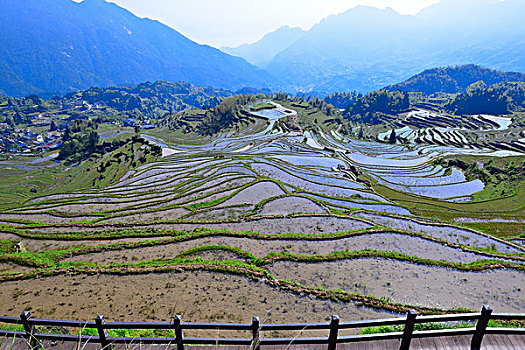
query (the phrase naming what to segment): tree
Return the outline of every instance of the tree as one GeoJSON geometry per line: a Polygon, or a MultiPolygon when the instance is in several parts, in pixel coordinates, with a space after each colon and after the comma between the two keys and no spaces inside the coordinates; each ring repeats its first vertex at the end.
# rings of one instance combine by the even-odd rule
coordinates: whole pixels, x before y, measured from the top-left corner
{"type": "Polygon", "coordinates": [[[395,129],[392,129],[389,139],[388,143],[391,144],[395,144],[397,139],[395,129]]]}
{"type": "Polygon", "coordinates": [[[57,127],[54,121],[52,120],[50,124],[50,132],[56,131],[57,129],[57,127]]]}
{"type": "Polygon", "coordinates": [[[30,122],[30,120],[25,113],[17,111],[15,114],[14,119],[15,124],[20,125],[18,124],[22,124],[30,122]]]}
{"type": "Polygon", "coordinates": [[[256,100],[255,95],[237,95],[235,96],[227,97],[217,106],[211,110],[207,111],[205,116],[202,120],[198,127],[198,131],[206,135],[211,135],[223,130],[231,127],[236,123],[243,121],[244,117],[241,112],[242,108],[240,107],[256,100]]]}
{"type": "Polygon", "coordinates": [[[15,124],[15,122],[13,120],[12,116],[7,116],[5,120],[5,121],[8,125],[10,128],[14,128],[15,124]]]}
{"type": "Polygon", "coordinates": [[[95,150],[96,146],[99,141],[99,136],[97,132],[92,130],[88,133],[88,141],[86,147],[86,151],[89,153],[93,153],[95,150]]]}
{"type": "Polygon", "coordinates": [[[354,93],[346,93],[332,94],[326,98],[327,101],[337,107],[346,109],[343,113],[347,120],[351,118],[358,121],[369,124],[378,124],[382,122],[385,116],[397,114],[409,108],[410,106],[409,94],[399,91],[390,91],[383,89],[362,95],[354,93]]]}
{"type": "Polygon", "coordinates": [[[69,140],[63,143],[63,144],[60,149],[59,156],[60,159],[65,159],[76,153],[78,149],[78,141],[75,139],[71,140],[69,140]]]}

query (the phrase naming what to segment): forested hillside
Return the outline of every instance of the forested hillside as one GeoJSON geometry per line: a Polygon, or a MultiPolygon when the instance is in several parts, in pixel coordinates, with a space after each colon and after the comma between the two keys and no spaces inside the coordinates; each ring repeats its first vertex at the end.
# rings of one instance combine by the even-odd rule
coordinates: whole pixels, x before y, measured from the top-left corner
{"type": "Polygon", "coordinates": [[[483,84],[475,84],[469,88],[467,92],[457,95],[454,100],[444,107],[449,111],[458,114],[464,114],[468,115],[479,114],[506,114],[512,112],[517,112],[525,110],[525,83],[521,82],[508,82],[498,84],[488,87],[483,84]]]}
{"type": "Polygon", "coordinates": [[[225,97],[231,96],[233,92],[222,89],[216,89],[209,87],[198,87],[188,83],[182,82],[175,83],[163,81],[159,81],[153,83],[149,82],[130,87],[91,88],[76,94],[71,94],[66,97],[72,98],[75,95],[88,102],[102,104],[118,110],[131,110],[136,109],[143,113],[154,113],[160,111],[165,111],[174,112],[194,107],[214,107],[225,97]]]}
{"type": "Polygon", "coordinates": [[[364,95],[357,93],[335,93],[326,97],[325,101],[340,109],[344,109],[343,114],[347,119],[358,122],[362,122],[368,124],[378,124],[382,122],[385,116],[399,113],[406,110],[410,107],[409,94],[399,91],[391,92],[385,89],[368,93],[364,95]]]}
{"type": "Polygon", "coordinates": [[[488,86],[504,82],[521,82],[525,81],[525,74],[517,72],[508,72],[495,70],[471,64],[462,66],[446,67],[430,69],[416,75],[401,83],[390,86],[387,88],[392,91],[399,90],[409,92],[421,92],[427,94],[440,93],[464,93],[470,85],[480,81],[488,86]]]}

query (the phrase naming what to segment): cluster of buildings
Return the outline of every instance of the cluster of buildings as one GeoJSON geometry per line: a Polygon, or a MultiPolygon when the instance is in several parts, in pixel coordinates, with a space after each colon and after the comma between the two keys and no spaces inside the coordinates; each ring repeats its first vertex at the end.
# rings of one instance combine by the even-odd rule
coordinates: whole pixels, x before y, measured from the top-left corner
{"type": "Polygon", "coordinates": [[[50,127],[52,119],[56,115],[51,113],[39,113],[31,116],[31,124],[34,128],[23,127],[10,125],[6,122],[0,123],[0,152],[5,153],[37,153],[58,148],[62,145],[62,133],[56,130],[48,131],[44,134],[34,132],[34,130],[50,127]]]}
{"type": "MultiPolygon", "coordinates": [[[[12,153],[17,154],[24,153],[28,153],[32,154],[57,149],[62,145],[62,131],[69,123],[70,119],[82,118],[82,114],[73,114],[67,113],[73,111],[89,111],[97,110],[104,111],[108,108],[97,103],[91,104],[83,100],[74,100],[70,101],[61,101],[58,107],[58,110],[53,113],[44,112],[27,114],[30,119],[30,124],[25,124],[16,125],[11,121],[9,122],[8,117],[13,115],[15,107],[9,104],[5,106],[0,107],[0,120],[6,120],[6,122],[0,123],[0,153],[12,153]],[[61,122],[54,125],[53,120],[57,121],[57,117],[63,114],[61,122]],[[38,133],[37,130],[46,130],[42,133],[38,133]]],[[[129,118],[122,122],[124,126],[138,127],[142,129],[153,129],[157,127],[149,119],[143,120],[129,118]]],[[[36,105],[28,107],[33,110],[39,107],[36,105]]],[[[114,122],[115,125],[123,125],[119,123],[114,122]]]]}
{"type": "MultiPolygon", "coordinates": [[[[0,153],[30,153],[32,154],[57,149],[61,147],[62,143],[62,130],[67,124],[63,123],[55,129],[51,125],[53,120],[57,117],[56,113],[37,113],[30,115],[31,124],[23,127],[16,125],[10,125],[5,122],[0,124],[0,153]],[[38,133],[34,130],[42,130],[43,126],[47,129],[45,133],[38,133]]],[[[91,107],[86,101],[78,100],[76,101],[60,102],[60,111],[58,113],[84,108],[85,109],[91,109],[91,107]]],[[[12,114],[13,106],[5,106],[1,111],[6,116],[12,114]]],[[[34,108],[39,106],[31,106],[34,108]]]]}
{"type": "Polygon", "coordinates": [[[66,111],[83,108],[89,108],[90,106],[86,101],[80,100],[73,100],[75,101],[60,102],[60,109],[66,111]]]}
{"type": "Polygon", "coordinates": [[[152,129],[156,128],[156,125],[151,123],[149,120],[141,121],[138,119],[130,118],[128,118],[124,120],[123,125],[125,126],[134,127],[136,126],[141,128],[142,129],[152,129]]]}
{"type": "Polygon", "coordinates": [[[16,129],[12,131],[0,125],[0,152],[19,153],[36,153],[44,151],[47,151],[59,148],[62,144],[62,136],[60,132],[56,131],[48,132],[46,136],[34,133],[29,130],[16,129]]]}

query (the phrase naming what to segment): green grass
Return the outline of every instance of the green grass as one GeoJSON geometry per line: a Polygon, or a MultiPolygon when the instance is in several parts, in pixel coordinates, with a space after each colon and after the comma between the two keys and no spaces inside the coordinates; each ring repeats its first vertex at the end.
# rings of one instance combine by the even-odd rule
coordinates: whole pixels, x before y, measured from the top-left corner
{"type": "Polygon", "coordinates": [[[62,165],[58,165],[54,167],[35,170],[8,170],[10,176],[3,178],[0,182],[0,210],[3,209],[18,207],[27,200],[44,195],[61,192],[73,191],[92,187],[92,182],[94,177],[93,168],[96,168],[96,163],[89,160],[84,162],[81,166],[64,171],[66,167],[62,165]],[[30,189],[36,189],[38,193],[32,193],[30,189]]]}
{"type": "Polygon", "coordinates": [[[224,245],[204,245],[197,247],[191,248],[177,255],[178,258],[188,257],[201,252],[212,251],[220,251],[231,252],[237,255],[242,258],[255,262],[258,258],[252,254],[248,252],[235,247],[228,246],[224,245]]]}
{"type": "Polygon", "coordinates": [[[525,237],[525,223],[494,222],[480,222],[474,223],[463,223],[462,225],[470,228],[489,233],[496,236],[503,238],[518,237],[525,237]]]}
{"type": "MultiPolygon", "coordinates": [[[[11,165],[5,165],[1,168],[0,183],[0,210],[4,210],[19,207],[25,202],[34,198],[57,193],[65,193],[94,188],[104,188],[120,179],[125,173],[139,163],[142,153],[139,149],[142,144],[130,142],[111,153],[115,154],[119,153],[126,157],[125,161],[119,161],[111,155],[104,158],[101,154],[94,155],[74,167],[63,162],[56,164],[53,160],[40,164],[53,166],[49,167],[36,167],[30,170],[17,169],[11,165]],[[101,164],[104,164],[104,171],[99,171],[101,164]],[[31,192],[31,189],[37,189],[36,193],[31,192]]],[[[21,156],[9,161],[26,166],[27,160],[21,156]]],[[[146,162],[150,162],[158,158],[148,153],[146,157],[146,162]]],[[[55,152],[49,152],[46,156],[55,152]]]]}
{"type": "Polygon", "coordinates": [[[224,196],[214,200],[205,202],[191,204],[190,207],[195,210],[196,210],[213,206],[222,202],[229,198],[229,196],[224,196]]]}
{"type": "MultiPolygon", "coordinates": [[[[221,236],[229,237],[250,238],[265,240],[291,240],[318,241],[340,239],[368,234],[385,232],[398,233],[421,238],[468,252],[484,253],[488,258],[513,256],[488,250],[446,242],[440,239],[414,232],[394,229],[380,226],[375,226],[362,230],[332,233],[314,234],[297,233],[265,234],[248,231],[237,231],[202,229],[197,229],[190,233],[172,230],[163,230],[151,228],[135,229],[128,227],[123,227],[119,224],[114,224],[114,229],[107,229],[95,231],[76,232],[72,230],[67,233],[48,233],[32,232],[4,224],[0,226],[3,232],[8,232],[29,239],[58,239],[69,241],[107,239],[116,239],[127,237],[151,238],[164,236],[169,238],[158,240],[148,240],[131,243],[127,242],[102,246],[79,248],[70,252],[79,255],[105,250],[115,250],[130,249],[145,246],[160,245],[192,240],[197,238],[221,236]]],[[[46,224],[45,227],[63,226],[66,224],[46,224]]],[[[96,228],[97,224],[84,224],[81,226],[96,228]]],[[[166,221],[176,224],[178,220],[166,221]]],[[[294,217],[300,217],[306,215],[294,215],[294,217]]]]}
{"type": "MultiPolygon", "coordinates": [[[[431,323],[419,323],[414,326],[414,331],[430,331],[435,330],[454,329],[475,328],[475,323],[471,322],[451,323],[453,322],[441,323],[429,322],[431,323]]],[[[398,332],[403,332],[405,328],[403,324],[398,326],[390,326],[368,327],[363,328],[360,333],[365,335],[370,334],[378,334],[398,332]]],[[[500,322],[492,320],[489,320],[488,327],[495,328],[520,328],[520,325],[512,322],[500,322]]]]}
{"type": "MultiPolygon", "coordinates": [[[[298,123],[300,127],[304,130],[314,129],[321,128],[325,133],[329,133],[332,128],[328,126],[330,120],[334,120],[333,116],[331,117],[327,115],[318,108],[312,106],[306,102],[292,102],[284,100],[277,100],[276,102],[282,105],[284,108],[294,110],[297,112],[298,118],[298,123]]],[[[342,118],[339,122],[343,122],[342,118]]]]}
{"type": "MultiPolygon", "coordinates": [[[[175,337],[175,331],[168,329],[164,330],[154,329],[111,329],[107,331],[109,337],[175,337]]],[[[48,327],[38,326],[36,330],[40,333],[55,334],[66,334],[98,337],[98,330],[94,328],[85,328],[81,329],[75,328],[68,328],[70,329],[62,328],[48,327]]],[[[0,330],[20,332],[25,332],[23,325],[1,325],[0,330]]],[[[2,340],[0,337],[0,345],[3,345],[2,340]]],[[[82,348],[82,344],[80,344],[80,349],[82,348]]]]}
{"type": "Polygon", "coordinates": [[[221,245],[203,246],[190,249],[174,258],[145,260],[132,263],[120,263],[103,265],[86,262],[62,262],[63,258],[94,252],[116,249],[142,247],[160,244],[167,244],[216,235],[227,235],[243,237],[255,237],[263,239],[277,239],[304,238],[308,237],[312,240],[331,239],[342,235],[328,235],[324,237],[292,234],[278,235],[264,235],[246,232],[206,231],[197,231],[170,239],[149,240],[138,242],[127,242],[105,246],[73,248],[73,249],[3,254],[3,258],[15,258],[15,262],[36,267],[32,271],[16,274],[1,274],[2,281],[38,278],[60,275],[66,271],[70,274],[110,274],[114,275],[145,274],[177,271],[181,269],[188,270],[202,270],[240,275],[257,280],[264,278],[272,286],[286,289],[299,294],[309,294],[320,298],[343,302],[353,301],[370,307],[404,313],[410,308],[415,308],[420,314],[454,312],[467,312],[471,310],[444,310],[406,305],[395,303],[386,298],[378,298],[372,295],[364,295],[337,290],[329,290],[319,287],[305,286],[295,281],[276,280],[268,271],[261,267],[270,261],[281,260],[316,262],[367,257],[381,257],[437,266],[443,266],[471,271],[477,271],[489,268],[500,268],[504,267],[522,269],[525,265],[515,266],[516,264],[507,265],[498,261],[482,260],[469,264],[460,264],[417,258],[393,252],[371,251],[346,251],[336,252],[326,255],[307,255],[279,253],[273,253],[262,259],[258,259],[250,253],[237,248],[221,245]],[[247,259],[249,263],[236,260],[208,260],[198,257],[191,258],[191,255],[205,250],[219,250],[230,251],[247,259]]]}
{"type": "Polygon", "coordinates": [[[264,258],[257,261],[257,265],[261,266],[278,261],[288,261],[308,263],[328,262],[332,261],[360,259],[367,258],[375,258],[390,259],[409,262],[421,265],[445,267],[462,271],[483,271],[489,269],[495,269],[506,268],[515,269],[518,271],[525,271],[525,264],[519,263],[514,263],[502,262],[501,260],[489,259],[478,260],[470,263],[459,263],[440,260],[434,260],[422,258],[416,256],[412,256],[397,252],[366,249],[357,251],[338,251],[323,255],[292,254],[287,252],[275,253],[271,253],[264,258]]]}
{"type": "MultiPolygon", "coordinates": [[[[455,203],[418,196],[395,190],[380,184],[374,183],[373,179],[367,178],[372,181],[372,186],[375,191],[381,195],[399,204],[419,216],[438,219],[442,221],[458,224],[454,219],[461,218],[469,218],[487,220],[498,218],[508,220],[525,220],[525,186],[520,187],[515,194],[509,197],[494,199],[482,202],[455,203]]],[[[499,237],[512,236],[523,232],[523,224],[486,222],[483,225],[474,223],[466,223],[461,225],[482,230],[484,232],[499,237]]]]}
{"type": "Polygon", "coordinates": [[[250,106],[250,110],[255,112],[260,111],[266,109],[273,109],[277,108],[272,104],[268,103],[262,103],[255,105],[251,107],[250,106]]]}
{"type": "MultiPolygon", "coordinates": [[[[86,268],[103,270],[113,267],[133,267],[137,268],[156,267],[193,262],[205,261],[198,257],[191,257],[199,252],[210,251],[229,251],[248,261],[250,263],[240,263],[245,266],[249,266],[257,269],[277,261],[290,261],[308,263],[314,263],[369,258],[376,258],[391,259],[429,266],[434,266],[450,268],[462,271],[481,271],[505,268],[520,271],[525,271],[525,264],[509,262],[491,259],[478,260],[467,264],[432,260],[390,251],[371,250],[347,251],[338,251],[325,255],[294,254],[283,252],[277,253],[273,252],[262,258],[258,258],[254,255],[238,248],[224,245],[205,245],[192,248],[178,255],[172,259],[153,259],[133,264],[125,263],[119,264],[101,265],[84,262],[61,262],[65,258],[98,252],[168,244],[203,237],[198,234],[188,234],[190,235],[176,237],[172,239],[146,240],[138,242],[75,248],[69,249],[32,252],[27,251],[18,253],[11,250],[0,255],[0,262],[14,263],[19,265],[42,269],[75,269],[81,272],[86,268]]],[[[241,262],[232,263],[236,266],[241,262]]]]}
{"type": "Polygon", "coordinates": [[[7,240],[0,240],[0,254],[7,254],[15,251],[15,241],[7,240]]]}

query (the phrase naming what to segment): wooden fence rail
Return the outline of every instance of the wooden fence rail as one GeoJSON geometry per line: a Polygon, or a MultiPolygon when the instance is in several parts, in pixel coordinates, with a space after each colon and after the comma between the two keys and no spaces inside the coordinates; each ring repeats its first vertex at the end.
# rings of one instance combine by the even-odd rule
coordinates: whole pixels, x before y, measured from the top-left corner
{"type": "Polygon", "coordinates": [[[312,344],[326,344],[328,350],[335,350],[338,343],[362,342],[395,339],[400,339],[399,350],[409,350],[412,339],[418,338],[471,335],[471,350],[479,350],[485,334],[525,335],[525,328],[487,328],[489,320],[525,321],[525,314],[493,313],[490,307],[484,305],[480,313],[455,314],[431,316],[417,316],[416,311],[409,311],[406,318],[340,322],[339,316],[332,316],[331,321],[322,323],[306,323],[272,324],[261,323],[258,317],[253,317],[252,323],[208,323],[182,322],[181,316],[175,316],[171,322],[105,322],[104,316],[98,315],[94,321],[73,321],[40,319],[32,318],[29,311],[25,311],[18,317],[0,317],[0,323],[23,325],[25,332],[0,330],[0,337],[22,337],[26,339],[30,349],[39,349],[45,340],[98,343],[102,349],[110,349],[113,344],[168,344],[176,346],[178,350],[184,350],[185,345],[244,345],[256,350],[265,345],[312,344]],[[107,331],[111,329],[130,329],[173,330],[176,337],[110,337],[107,331]],[[251,338],[209,338],[185,337],[183,330],[214,330],[247,331],[251,332],[251,338]],[[267,331],[295,331],[311,330],[328,330],[328,337],[290,338],[263,338],[260,333],[267,331]],[[405,329],[401,332],[360,335],[340,336],[339,330],[384,326],[401,326],[405,329]],[[475,327],[469,328],[446,329],[426,331],[414,331],[416,324],[452,322],[461,322],[463,321],[476,321],[475,327]],[[99,336],[39,333],[36,326],[60,327],[96,329],[99,336]]]}

